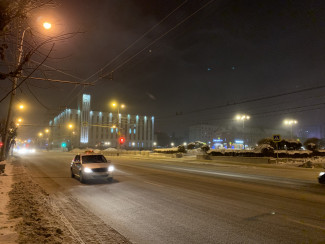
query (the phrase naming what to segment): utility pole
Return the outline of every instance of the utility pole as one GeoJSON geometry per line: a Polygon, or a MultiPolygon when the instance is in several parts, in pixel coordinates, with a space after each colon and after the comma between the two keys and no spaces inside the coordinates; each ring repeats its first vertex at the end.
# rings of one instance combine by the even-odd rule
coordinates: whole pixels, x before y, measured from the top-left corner
{"type": "MultiPolygon", "coordinates": [[[[19,77],[22,74],[18,74],[13,78],[12,85],[12,90],[11,94],[10,99],[7,116],[5,126],[5,133],[3,146],[1,152],[1,160],[5,160],[7,156],[6,153],[8,146],[9,148],[8,141],[9,132],[8,134],[9,125],[11,120],[12,114],[12,108],[14,101],[16,93],[17,84],[19,77]]],[[[24,29],[22,33],[20,43],[17,50],[17,57],[16,68],[18,68],[21,62],[22,55],[23,51],[23,44],[25,33],[25,31],[30,27],[28,27],[24,29]]]]}

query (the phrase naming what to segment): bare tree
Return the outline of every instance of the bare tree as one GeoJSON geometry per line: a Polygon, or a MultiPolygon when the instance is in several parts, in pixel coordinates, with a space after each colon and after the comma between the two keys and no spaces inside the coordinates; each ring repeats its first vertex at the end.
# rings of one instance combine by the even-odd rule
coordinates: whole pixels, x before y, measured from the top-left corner
{"type": "MultiPolygon", "coordinates": [[[[78,33],[66,33],[53,36],[42,34],[36,24],[31,24],[34,12],[39,12],[43,9],[49,8],[54,6],[53,0],[0,0],[0,61],[2,65],[0,72],[0,81],[8,81],[12,83],[12,87],[10,91],[6,93],[4,97],[0,98],[0,103],[6,99],[11,94],[7,118],[2,129],[1,138],[3,145],[1,152],[1,160],[5,159],[12,143],[11,133],[12,127],[11,112],[16,90],[21,87],[24,82],[31,78],[31,75],[37,71],[51,55],[55,42],[65,40],[71,37],[78,33]],[[36,58],[40,62],[30,62],[32,56],[36,58]]],[[[17,135],[17,128],[14,130],[17,135]]]]}

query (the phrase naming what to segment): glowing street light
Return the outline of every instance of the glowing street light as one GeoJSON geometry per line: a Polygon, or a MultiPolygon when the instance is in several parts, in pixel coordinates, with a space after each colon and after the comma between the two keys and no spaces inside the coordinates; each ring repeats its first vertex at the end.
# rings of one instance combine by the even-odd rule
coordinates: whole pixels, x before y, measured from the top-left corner
{"type": "Polygon", "coordinates": [[[47,30],[51,29],[52,25],[52,24],[48,22],[44,22],[43,25],[43,27],[47,30]]]}
{"type": "MultiPolygon", "coordinates": [[[[240,121],[242,121],[243,129],[244,131],[245,126],[245,122],[246,120],[250,120],[250,116],[248,115],[242,114],[238,114],[240,115],[236,115],[235,120],[240,121]]],[[[245,148],[245,138],[243,140],[244,144],[244,150],[245,148]]],[[[244,138],[245,136],[245,135],[244,133],[244,138]]]]}
{"type": "MultiPolygon", "coordinates": [[[[119,104],[115,102],[114,101],[111,105],[113,106],[111,107],[117,108],[117,116],[116,127],[115,126],[114,124],[112,127],[112,128],[118,128],[118,134],[119,136],[117,137],[118,139],[121,134],[121,130],[119,125],[120,123],[119,119],[120,115],[119,111],[120,109],[124,109],[125,107],[125,105],[123,104],[119,104]]],[[[117,143],[117,148],[119,149],[121,143],[118,140],[117,143]]]]}
{"type": "Polygon", "coordinates": [[[25,105],[22,104],[18,105],[18,108],[21,110],[25,109],[24,108],[24,106],[25,105]]]}
{"type": "Polygon", "coordinates": [[[49,133],[49,129],[45,129],[45,133],[49,133]]]}
{"type": "Polygon", "coordinates": [[[244,129],[244,124],[246,120],[250,120],[250,116],[248,115],[242,114],[244,115],[237,115],[235,118],[235,120],[240,121],[244,122],[243,123],[243,127],[244,129]]]}
{"type": "Polygon", "coordinates": [[[291,128],[291,139],[293,135],[293,125],[297,124],[299,122],[296,120],[288,119],[290,120],[284,120],[284,124],[287,126],[290,126],[291,128]]]}
{"type": "Polygon", "coordinates": [[[173,147],[175,145],[172,141],[171,146],[173,147]]]}
{"type": "Polygon", "coordinates": [[[38,134],[39,137],[42,137],[43,135],[42,131],[41,133],[40,131],[38,134]]]}
{"type": "Polygon", "coordinates": [[[19,118],[18,117],[17,122],[21,123],[23,121],[21,120],[23,119],[19,118]]]}
{"type": "Polygon", "coordinates": [[[72,129],[73,128],[73,124],[69,124],[68,127],[68,129],[72,129]]]}

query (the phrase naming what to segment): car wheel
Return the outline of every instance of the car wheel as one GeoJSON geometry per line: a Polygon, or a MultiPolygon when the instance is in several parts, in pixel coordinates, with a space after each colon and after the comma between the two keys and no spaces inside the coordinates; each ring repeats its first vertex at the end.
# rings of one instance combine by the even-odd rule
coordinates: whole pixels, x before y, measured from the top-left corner
{"type": "Polygon", "coordinates": [[[111,183],[113,182],[113,177],[108,177],[107,180],[110,184],[111,183]]]}
{"type": "Polygon", "coordinates": [[[75,174],[74,176],[73,172],[71,168],[71,178],[75,178],[75,174]]]}
{"type": "Polygon", "coordinates": [[[81,184],[82,183],[86,183],[86,181],[81,171],[79,174],[81,184]]]}

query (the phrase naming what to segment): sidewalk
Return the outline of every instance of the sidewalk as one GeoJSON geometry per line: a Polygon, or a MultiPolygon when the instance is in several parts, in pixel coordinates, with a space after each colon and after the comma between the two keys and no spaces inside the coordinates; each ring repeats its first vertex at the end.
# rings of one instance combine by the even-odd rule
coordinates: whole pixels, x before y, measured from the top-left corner
{"type": "Polygon", "coordinates": [[[11,191],[13,182],[13,166],[10,161],[4,161],[6,164],[5,173],[1,174],[0,175],[0,231],[0,243],[4,243],[8,244],[17,243],[18,235],[18,234],[15,230],[15,228],[16,224],[21,220],[19,219],[9,219],[9,211],[8,207],[9,201],[9,192],[11,191]]]}

